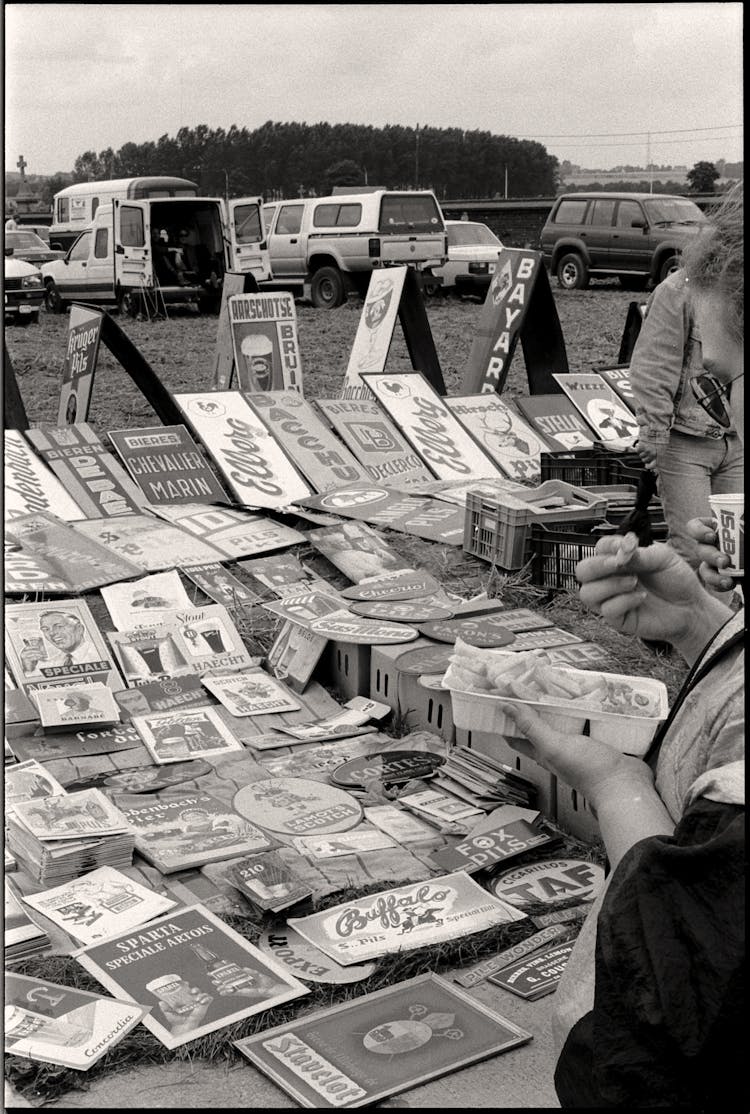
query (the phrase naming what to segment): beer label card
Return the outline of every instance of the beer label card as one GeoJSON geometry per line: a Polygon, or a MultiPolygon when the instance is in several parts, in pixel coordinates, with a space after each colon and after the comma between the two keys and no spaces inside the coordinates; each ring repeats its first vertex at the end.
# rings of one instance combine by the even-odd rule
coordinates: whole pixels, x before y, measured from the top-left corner
{"type": "Polygon", "coordinates": [[[15,803],[13,817],[39,841],[75,840],[118,834],[128,831],[126,819],[101,791],[96,788],[43,799],[15,803]]]}
{"type": "Polygon", "coordinates": [[[595,433],[564,394],[549,394],[517,398],[516,405],[529,422],[547,441],[551,450],[556,452],[592,448],[595,437],[595,433]]]}
{"type": "Polygon", "coordinates": [[[311,896],[312,890],[288,865],[276,851],[267,851],[236,861],[229,865],[227,873],[228,880],[257,907],[264,911],[277,912],[311,896]]]}
{"type": "Polygon", "coordinates": [[[311,488],[302,478],[277,440],[251,408],[241,393],[236,391],[176,394],[174,398],[189,423],[210,453],[229,489],[238,503],[249,507],[282,508],[311,494],[311,488]]]}
{"type": "Polygon", "coordinates": [[[212,546],[181,529],[150,515],[121,516],[114,521],[94,520],[76,524],[75,531],[115,554],[125,558],[137,567],[138,572],[172,569],[179,564],[191,564],[221,560],[223,555],[212,546]]]}
{"type": "Polygon", "coordinates": [[[297,710],[301,707],[299,700],[280,682],[261,669],[253,669],[231,675],[213,676],[203,676],[202,684],[222,703],[234,717],[253,716],[297,710]]]}
{"type": "Polygon", "coordinates": [[[34,695],[43,727],[54,728],[60,727],[67,728],[85,725],[109,725],[120,721],[119,709],[111,689],[101,681],[92,683],[68,684],[58,687],[37,689],[34,695]]]}
{"type": "Polygon", "coordinates": [[[343,965],[450,940],[500,924],[523,919],[525,915],[511,905],[494,899],[462,870],[442,877],[368,895],[301,918],[290,918],[288,923],[306,939],[343,965]]]}
{"type": "Polygon", "coordinates": [[[267,667],[273,676],[287,685],[295,692],[303,692],[309,681],[328,643],[327,637],[313,632],[298,622],[287,621],[283,625],[268,653],[266,661],[267,667]]]}
{"type": "Polygon", "coordinates": [[[241,1053],[303,1107],[331,1109],[363,1107],[531,1040],[531,1035],[438,976],[430,973],[397,984],[232,1043],[241,1053]]]}
{"type": "Polygon", "coordinates": [[[103,588],[101,593],[115,628],[119,631],[128,631],[140,627],[151,627],[174,618],[177,611],[191,608],[191,602],[175,569],[143,577],[138,580],[103,588]]]}
{"type": "Polygon", "coordinates": [[[178,712],[166,712],[133,717],[132,721],[154,761],[159,764],[185,761],[191,759],[214,756],[244,749],[242,745],[231,733],[214,708],[206,706],[202,708],[185,709],[178,712]]]}
{"type": "Polygon", "coordinates": [[[406,488],[432,479],[432,474],[412,447],[374,399],[364,399],[316,400],[316,405],[364,468],[369,479],[386,487],[395,486],[406,488]]]}
{"type": "Polygon", "coordinates": [[[574,374],[557,374],[553,376],[601,441],[624,440],[634,441],[638,434],[638,423],[633,413],[621,400],[611,387],[596,373],[576,373],[574,374]]]}
{"type": "Polygon", "coordinates": [[[518,820],[495,829],[484,829],[480,835],[472,836],[451,847],[433,853],[432,859],[439,869],[448,871],[461,869],[469,873],[488,868],[531,849],[551,842],[553,837],[523,820],[518,820]]]}
{"type": "Polygon", "coordinates": [[[211,507],[195,504],[186,504],[181,506],[161,505],[154,508],[154,514],[201,540],[220,553],[220,560],[233,559],[284,548],[305,542],[304,535],[293,528],[265,517],[226,507],[211,507]]]}
{"type": "Polygon", "coordinates": [[[560,926],[551,925],[469,969],[453,976],[454,981],[463,987],[470,988],[477,985],[504,968],[554,942],[559,941],[568,934],[568,930],[560,926]]]}
{"type": "Polygon", "coordinates": [[[556,944],[544,951],[520,960],[515,963],[488,977],[490,982],[507,990],[526,1000],[534,1000],[554,991],[562,976],[575,943],[573,939],[556,944]]]}
{"type": "Polygon", "coordinates": [[[58,477],[37,457],[19,430],[4,429],[4,513],[6,521],[35,512],[46,511],[65,521],[81,520],[86,516],[58,477]]]}
{"type": "MultiPolygon", "coordinates": [[[[69,524],[46,512],[38,512],[13,519],[7,526],[7,540],[19,545],[23,551],[41,560],[50,571],[69,584],[73,592],[82,592],[140,574],[143,570],[142,566],[114,552],[109,548],[77,531],[76,525],[97,527],[102,520],[69,524]]],[[[102,523],[108,529],[123,519],[102,523]]]]}
{"type": "Polygon", "coordinates": [[[392,848],[398,845],[387,835],[381,831],[359,827],[356,831],[326,837],[314,836],[295,837],[293,844],[296,851],[302,855],[315,859],[329,859],[353,854],[357,855],[371,851],[392,848]]]}
{"type": "Polygon", "coordinates": [[[364,579],[410,568],[408,563],[389,546],[383,537],[369,526],[362,523],[345,523],[339,526],[308,531],[307,538],[310,543],[351,580],[358,583],[364,579]]]}
{"type": "Polygon", "coordinates": [[[483,477],[497,475],[500,470],[475,440],[458,421],[424,376],[416,372],[390,375],[384,373],[364,375],[365,380],[380,404],[397,424],[414,449],[438,479],[453,479],[472,476],[483,477]]]}
{"type": "Polygon", "coordinates": [[[302,393],[302,366],[298,342],[296,312],[293,295],[287,292],[264,293],[260,294],[234,294],[227,299],[229,320],[238,386],[241,391],[260,392],[289,389],[302,393]]]}
{"type": "Polygon", "coordinates": [[[122,688],[122,681],[86,601],[79,599],[66,599],[50,603],[10,603],[5,605],[5,657],[18,685],[37,687],[57,681],[79,681],[85,678],[106,683],[114,690],[122,688]]]}
{"type": "Polygon", "coordinates": [[[169,503],[211,503],[223,501],[228,497],[208,466],[201,452],[183,424],[108,431],[108,435],[129,473],[150,504],[169,503]]]}
{"type": "Polygon", "coordinates": [[[365,807],[364,812],[365,819],[391,836],[400,844],[419,842],[432,841],[438,838],[435,828],[425,823],[401,808],[391,804],[365,807]]]}
{"type": "Polygon", "coordinates": [[[334,612],[340,611],[343,605],[340,596],[336,594],[312,590],[301,592],[295,595],[290,594],[285,596],[282,600],[270,602],[260,605],[266,610],[285,619],[300,623],[308,623],[315,619],[322,618],[334,612]]]}
{"type": "Polygon", "coordinates": [[[181,571],[213,601],[229,609],[251,607],[260,602],[261,598],[218,562],[210,562],[199,565],[184,567],[181,571]]]}
{"type": "Polygon", "coordinates": [[[499,466],[504,474],[515,480],[539,482],[541,471],[540,453],[548,451],[548,445],[516,412],[493,392],[473,396],[446,398],[445,403],[464,428],[479,441],[483,449],[499,466]]]}
{"type": "Polygon", "coordinates": [[[532,630],[525,631],[515,634],[513,643],[511,648],[514,652],[532,649],[543,649],[578,643],[582,641],[578,636],[554,626],[546,629],[532,630]]]}
{"type": "Polygon", "coordinates": [[[226,608],[217,603],[201,608],[193,608],[177,613],[168,625],[172,631],[179,653],[191,671],[202,673],[231,669],[236,670],[256,665],[258,661],[249,654],[239,633],[226,608]]]}
{"type": "Polygon", "coordinates": [[[24,897],[26,904],[61,928],[79,944],[85,946],[137,927],[174,908],[177,903],[171,899],[157,894],[111,866],[102,866],[57,887],[24,897]]]}
{"type": "Polygon", "coordinates": [[[86,1072],[147,1016],[149,1007],[6,971],[4,980],[6,1008],[4,1037],[6,1053],[86,1072]]]}
{"type": "Polygon", "coordinates": [[[92,945],[79,955],[78,962],[112,994],[130,1001],[150,1004],[152,1011],[142,1021],[164,1046],[171,1049],[308,992],[307,988],[271,957],[267,956],[202,905],[195,905],[179,909],[101,944],[92,945]]]}
{"type": "Polygon", "coordinates": [[[390,347],[407,271],[406,265],[372,270],[364,304],[345,376],[341,399],[358,399],[370,397],[370,391],[361,377],[363,372],[378,372],[384,370],[390,347]]]}
{"type": "Polygon", "coordinates": [[[107,450],[91,426],[83,422],[74,425],[55,427],[46,426],[28,430],[25,435],[73,497],[87,519],[110,518],[142,512],[148,501],[143,493],[127,474],[113,454],[107,450]]]}
{"type": "Polygon", "coordinates": [[[317,492],[331,491],[342,485],[369,478],[367,472],[344,445],[322,421],[309,402],[296,390],[289,390],[245,395],[247,401],[285,449],[297,467],[317,492]]]}
{"type": "Polygon", "coordinates": [[[60,795],[67,792],[40,762],[32,759],[6,766],[4,773],[4,797],[6,810],[17,802],[60,795]]]}

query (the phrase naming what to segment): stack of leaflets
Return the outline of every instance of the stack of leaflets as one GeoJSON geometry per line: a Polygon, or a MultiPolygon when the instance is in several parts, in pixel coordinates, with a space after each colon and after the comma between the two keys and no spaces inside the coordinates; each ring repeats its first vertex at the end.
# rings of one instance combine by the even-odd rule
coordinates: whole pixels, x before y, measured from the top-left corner
{"type": "Polygon", "coordinates": [[[20,962],[35,955],[43,954],[50,948],[50,940],[46,933],[30,920],[10,886],[7,877],[4,881],[4,959],[6,966],[20,962]]]}
{"type": "Polygon", "coordinates": [[[167,874],[217,861],[268,850],[277,843],[245,819],[229,805],[206,792],[172,790],[164,794],[138,795],[115,794],[113,798],[129,826],[137,851],[163,874],[167,874]]]}
{"type": "Polygon", "coordinates": [[[537,791],[535,786],[508,766],[487,755],[464,746],[457,746],[451,750],[444,765],[431,781],[433,785],[449,791],[465,801],[485,810],[490,810],[501,804],[512,804],[528,807],[534,805],[537,791]]]}
{"type": "Polygon", "coordinates": [[[131,865],[134,846],[134,838],[124,817],[99,789],[88,789],[77,792],[16,803],[8,819],[8,847],[19,863],[35,881],[43,885],[65,882],[102,865],[123,867],[131,865]]]}

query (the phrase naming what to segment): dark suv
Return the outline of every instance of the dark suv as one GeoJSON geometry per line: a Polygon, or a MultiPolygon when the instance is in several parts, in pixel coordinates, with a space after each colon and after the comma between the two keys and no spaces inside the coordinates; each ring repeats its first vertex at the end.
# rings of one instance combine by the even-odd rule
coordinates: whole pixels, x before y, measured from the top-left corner
{"type": "Polygon", "coordinates": [[[680,250],[707,220],[694,201],[681,196],[653,194],[593,192],[561,195],[556,201],[541,233],[541,246],[545,262],[563,288],[574,289],[587,287],[590,276],[618,276],[622,286],[629,290],[644,290],[649,282],[659,283],[678,267],[680,250]]]}

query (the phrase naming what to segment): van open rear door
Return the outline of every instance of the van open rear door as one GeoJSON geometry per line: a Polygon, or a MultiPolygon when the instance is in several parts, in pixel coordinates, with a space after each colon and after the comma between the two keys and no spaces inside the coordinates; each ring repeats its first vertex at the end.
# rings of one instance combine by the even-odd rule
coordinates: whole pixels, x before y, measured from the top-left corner
{"type": "Polygon", "coordinates": [[[259,197],[247,197],[227,201],[228,214],[229,256],[228,270],[239,273],[250,273],[259,281],[265,281],[271,278],[270,262],[262,211],[263,200],[259,197]]]}
{"type": "Polygon", "coordinates": [[[153,255],[151,246],[150,201],[115,200],[113,204],[114,208],[114,228],[113,233],[116,288],[127,290],[140,290],[143,284],[151,288],[154,284],[153,255]]]}

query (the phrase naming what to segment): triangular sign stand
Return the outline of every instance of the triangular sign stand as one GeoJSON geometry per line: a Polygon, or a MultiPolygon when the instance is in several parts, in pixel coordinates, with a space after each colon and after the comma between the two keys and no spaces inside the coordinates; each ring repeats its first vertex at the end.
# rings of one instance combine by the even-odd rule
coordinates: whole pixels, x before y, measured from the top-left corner
{"type": "Polygon", "coordinates": [[[4,429],[25,430],[29,428],[29,422],[18,384],[14,368],[6,345],[4,344],[3,379],[3,425],[4,429]]]}
{"type": "Polygon", "coordinates": [[[419,282],[414,268],[407,265],[373,269],[345,375],[341,398],[346,399],[372,398],[371,393],[361,376],[362,372],[381,372],[385,370],[396,318],[398,314],[413,369],[424,375],[438,394],[445,395],[446,389],[419,282]]]}
{"type": "Polygon", "coordinates": [[[628,364],[630,360],[643,323],[645,312],[645,304],[637,301],[629,301],[625,324],[617,360],[618,364],[628,364]]]}
{"type": "Polygon", "coordinates": [[[213,366],[213,387],[218,390],[229,389],[232,379],[234,364],[234,359],[231,330],[228,308],[228,298],[233,295],[247,293],[257,293],[259,290],[257,282],[252,274],[227,272],[224,277],[216,345],[213,366]]]}
{"type": "Polygon", "coordinates": [[[486,297],[461,388],[462,395],[492,392],[502,393],[517,342],[520,337],[526,364],[530,395],[559,393],[561,389],[553,378],[553,373],[568,373],[568,364],[562,330],[541,253],[533,250],[504,248],[499,254],[497,268],[486,297]]]}

